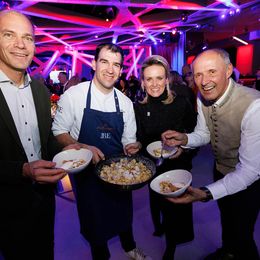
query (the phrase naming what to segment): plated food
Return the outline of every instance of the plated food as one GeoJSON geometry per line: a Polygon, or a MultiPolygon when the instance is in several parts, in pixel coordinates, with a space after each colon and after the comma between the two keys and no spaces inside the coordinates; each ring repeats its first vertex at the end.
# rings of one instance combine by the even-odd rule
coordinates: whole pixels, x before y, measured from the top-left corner
{"type": "Polygon", "coordinates": [[[192,176],[191,173],[185,170],[177,169],[179,170],[172,170],[164,173],[158,176],[151,182],[150,187],[156,192],[164,196],[173,197],[177,197],[183,194],[190,185],[192,180],[192,176]]]}
{"type": "Polygon", "coordinates": [[[162,156],[166,156],[170,154],[171,154],[171,150],[161,149],[163,148],[156,148],[158,149],[154,149],[153,152],[156,157],[160,157],[162,153],[162,156]]]}
{"type": "Polygon", "coordinates": [[[155,173],[155,166],[153,162],[147,158],[140,156],[136,156],[128,157],[123,155],[119,156],[111,157],[104,161],[99,162],[96,167],[96,173],[102,182],[110,186],[118,189],[127,190],[131,190],[140,188],[146,184],[152,177],[155,173]]]}
{"type": "Polygon", "coordinates": [[[175,154],[177,151],[177,147],[175,147],[163,146],[161,141],[156,141],[149,144],[146,149],[147,151],[152,157],[157,159],[161,157],[161,154],[163,158],[168,158],[175,154]],[[162,150],[162,154],[161,152],[162,150]]]}
{"type": "Polygon", "coordinates": [[[65,165],[66,164],[70,166],[66,169],[73,169],[85,164],[86,162],[86,160],[82,159],[73,159],[69,160],[64,160],[62,161],[62,165],[65,165]]]}
{"type": "Polygon", "coordinates": [[[160,189],[160,191],[163,193],[167,193],[174,192],[178,190],[186,184],[182,183],[184,184],[174,184],[169,181],[162,181],[159,183],[160,189]]]}
{"type": "Polygon", "coordinates": [[[72,174],[77,173],[83,170],[90,162],[93,156],[91,151],[87,149],[78,149],[80,150],[72,149],[68,149],[70,150],[66,150],[59,153],[53,158],[53,162],[56,162],[56,168],[61,168],[65,169],[68,173],[72,174]]]}

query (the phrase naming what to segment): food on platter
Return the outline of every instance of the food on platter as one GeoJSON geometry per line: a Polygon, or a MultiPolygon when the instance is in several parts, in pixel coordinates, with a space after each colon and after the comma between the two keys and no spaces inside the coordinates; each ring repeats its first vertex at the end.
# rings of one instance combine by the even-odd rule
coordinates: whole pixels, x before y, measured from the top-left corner
{"type": "Polygon", "coordinates": [[[139,162],[135,159],[129,159],[131,160],[124,158],[117,162],[113,162],[109,165],[104,165],[101,170],[100,176],[104,181],[115,184],[126,185],[140,183],[147,181],[151,177],[152,173],[151,170],[146,167],[144,163],[140,162],[139,162]]]}

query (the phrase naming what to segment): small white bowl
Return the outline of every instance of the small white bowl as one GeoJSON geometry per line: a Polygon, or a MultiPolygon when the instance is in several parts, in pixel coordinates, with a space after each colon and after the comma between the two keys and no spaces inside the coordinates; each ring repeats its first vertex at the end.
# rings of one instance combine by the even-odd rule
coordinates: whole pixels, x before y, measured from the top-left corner
{"type": "MultiPolygon", "coordinates": [[[[146,151],[147,149],[147,151],[152,157],[157,159],[161,157],[160,155],[156,155],[153,150],[162,149],[162,142],[160,141],[156,141],[151,143],[147,146],[146,151]]],[[[168,151],[167,153],[163,153],[162,156],[164,158],[168,158],[175,154],[177,151],[178,150],[177,147],[167,147],[167,151],[168,151]]]]}
{"type": "Polygon", "coordinates": [[[177,170],[172,170],[164,173],[155,178],[150,184],[151,189],[160,194],[164,196],[171,197],[177,197],[183,194],[190,185],[192,181],[192,176],[190,172],[185,170],[179,169],[177,170]],[[175,186],[179,188],[181,188],[176,191],[167,193],[161,192],[160,187],[160,183],[163,181],[169,182],[171,183],[175,186]]]}
{"type": "Polygon", "coordinates": [[[91,151],[87,149],[83,149],[83,148],[79,150],[73,149],[66,150],[59,153],[54,156],[53,161],[54,162],[56,162],[56,168],[62,168],[64,164],[66,168],[67,164],[65,164],[65,161],[70,161],[77,162],[78,160],[82,160],[86,161],[84,163],[79,165],[79,166],[76,165],[77,163],[72,167],[68,169],[65,169],[67,172],[72,174],[77,173],[81,171],[85,168],[87,167],[91,160],[93,155],[91,151]]]}

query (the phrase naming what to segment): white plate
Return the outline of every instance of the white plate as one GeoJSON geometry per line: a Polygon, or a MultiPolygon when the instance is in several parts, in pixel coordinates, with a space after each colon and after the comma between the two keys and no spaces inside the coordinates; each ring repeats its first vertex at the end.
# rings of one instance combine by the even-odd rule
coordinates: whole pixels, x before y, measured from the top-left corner
{"type": "Polygon", "coordinates": [[[69,161],[73,160],[73,162],[77,162],[79,160],[84,160],[84,163],[79,165],[79,166],[74,165],[74,168],[70,168],[65,170],[69,173],[76,173],[81,171],[85,168],[87,167],[91,160],[93,155],[91,151],[87,149],[82,149],[78,150],[74,149],[70,149],[61,152],[55,155],[53,159],[53,162],[56,162],[56,168],[62,168],[63,164],[64,166],[65,161],[69,161]]]}
{"type": "Polygon", "coordinates": [[[160,194],[164,196],[171,197],[177,197],[183,194],[190,185],[192,181],[192,177],[191,173],[185,170],[180,169],[178,170],[172,170],[164,173],[155,178],[150,184],[151,189],[160,194]],[[161,192],[160,187],[160,183],[163,181],[169,182],[181,189],[179,189],[174,192],[165,193],[161,192]]]}
{"type": "MultiPolygon", "coordinates": [[[[159,149],[163,148],[162,147],[162,142],[160,141],[156,141],[154,142],[149,144],[146,149],[147,151],[152,157],[157,159],[160,158],[160,154],[159,156],[154,153],[154,150],[159,149]]],[[[168,158],[175,154],[177,151],[178,150],[177,147],[167,147],[167,151],[168,151],[167,153],[163,153],[163,158],[168,158]]]]}

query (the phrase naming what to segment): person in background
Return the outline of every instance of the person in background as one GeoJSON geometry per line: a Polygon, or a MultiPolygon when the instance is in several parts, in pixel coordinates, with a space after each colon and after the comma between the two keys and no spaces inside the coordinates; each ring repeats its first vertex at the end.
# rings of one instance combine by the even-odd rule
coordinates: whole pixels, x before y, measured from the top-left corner
{"type": "Polygon", "coordinates": [[[191,88],[186,85],[181,76],[177,71],[170,71],[169,84],[171,92],[172,91],[178,95],[179,96],[181,96],[187,99],[187,101],[191,103],[194,108],[196,108],[196,98],[195,94],[191,88]]]}
{"type": "Polygon", "coordinates": [[[188,64],[187,64],[182,67],[182,75],[184,80],[189,88],[191,88],[194,94],[195,98],[195,108],[197,111],[197,101],[196,101],[198,93],[199,90],[194,81],[194,78],[192,70],[190,65],[188,64]]]}
{"type": "Polygon", "coordinates": [[[64,92],[70,88],[71,87],[76,85],[80,83],[81,81],[78,75],[75,75],[71,77],[67,82],[65,87],[64,88],[64,92]]]}
{"type": "Polygon", "coordinates": [[[131,97],[132,102],[136,103],[137,102],[143,100],[143,99],[145,95],[144,91],[141,87],[141,84],[138,78],[133,74],[129,77],[128,81],[129,85],[129,88],[131,92],[131,97]]]}
{"type": "Polygon", "coordinates": [[[66,172],[62,169],[55,169],[55,163],[50,161],[60,148],[52,134],[51,127],[50,102],[46,87],[31,78],[26,71],[32,60],[35,52],[34,35],[34,30],[33,26],[26,16],[16,11],[8,10],[0,12],[0,132],[0,203],[1,207],[0,218],[0,250],[6,260],[26,259],[31,260],[54,260],[54,240],[55,186],[56,182],[65,176],[66,172]]]}
{"type": "Polygon", "coordinates": [[[55,94],[59,95],[59,96],[63,94],[64,93],[66,89],[66,85],[68,84],[68,76],[66,72],[61,71],[58,75],[58,78],[59,82],[56,86],[56,91],[55,89],[56,93],[55,94]]]}
{"type": "Polygon", "coordinates": [[[182,69],[182,73],[183,79],[186,83],[188,87],[193,88],[194,88],[194,82],[192,70],[190,65],[188,64],[184,64],[186,65],[183,65],[182,69]]]}
{"type": "MultiPolygon", "coordinates": [[[[133,105],[130,99],[113,86],[121,74],[123,63],[123,50],[118,46],[114,44],[102,44],[97,47],[95,57],[92,63],[93,70],[95,71],[93,80],[89,82],[84,82],[67,90],[61,97],[53,125],[53,133],[61,144],[66,145],[78,143],[81,146],[90,149],[93,153],[94,163],[113,155],[119,155],[123,153],[130,155],[139,151],[140,147],[129,148],[130,144],[136,141],[136,125],[133,105]]],[[[122,246],[127,256],[133,259],[149,259],[136,245],[134,240],[132,228],[133,214],[132,195],[131,191],[123,191],[114,190],[103,185],[95,175],[95,164],[90,164],[86,170],[74,176],[73,182],[73,186],[76,197],[81,232],[84,237],[90,244],[93,259],[98,260],[105,260],[110,258],[110,254],[107,243],[112,237],[119,235],[122,246]]]]}
{"type": "Polygon", "coordinates": [[[204,187],[200,188],[189,187],[187,192],[184,196],[169,200],[175,203],[188,203],[196,201],[208,201],[212,199],[217,200],[220,211],[222,228],[222,247],[204,259],[231,259],[240,260],[244,259],[259,260],[259,254],[254,239],[253,233],[260,206],[260,163],[260,123],[260,93],[253,89],[245,87],[236,83],[230,78],[233,68],[227,52],[221,49],[212,49],[203,52],[197,56],[192,65],[195,82],[201,92],[198,101],[198,119],[194,132],[189,134],[172,131],[167,131],[161,135],[166,145],[186,145],[192,147],[197,147],[211,142],[215,158],[214,177],[215,182],[204,187]]]}
{"type": "Polygon", "coordinates": [[[182,73],[183,79],[186,83],[188,87],[190,87],[193,91],[196,97],[198,93],[198,88],[195,83],[194,80],[193,73],[190,65],[188,64],[185,65],[183,65],[182,69],[182,73]]]}
{"type": "MultiPolygon", "coordinates": [[[[146,92],[146,96],[142,102],[136,103],[135,108],[137,127],[137,140],[142,143],[142,148],[141,152],[145,155],[150,157],[146,150],[147,145],[153,142],[161,139],[161,134],[170,129],[178,131],[189,132],[193,131],[196,121],[196,114],[194,108],[184,97],[173,94],[169,88],[169,80],[170,72],[168,62],[162,56],[156,55],[152,55],[145,60],[141,67],[141,74],[142,86],[146,92]]],[[[155,230],[153,235],[160,236],[165,232],[166,244],[166,248],[163,256],[163,260],[173,260],[174,256],[176,245],[193,240],[194,236],[193,229],[192,205],[175,205],[168,201],[162,196],[156,193],[150,187],[149,191],[150,199],[150,206],[152,218],[155,230]]],[[[162,165],[157,167],[156,173],[155,177],[167,171],[175,169],[184,169],[190,171],[192,167],[192,152],[186,151],[177,159],[165,159],[162,165]]]]}

